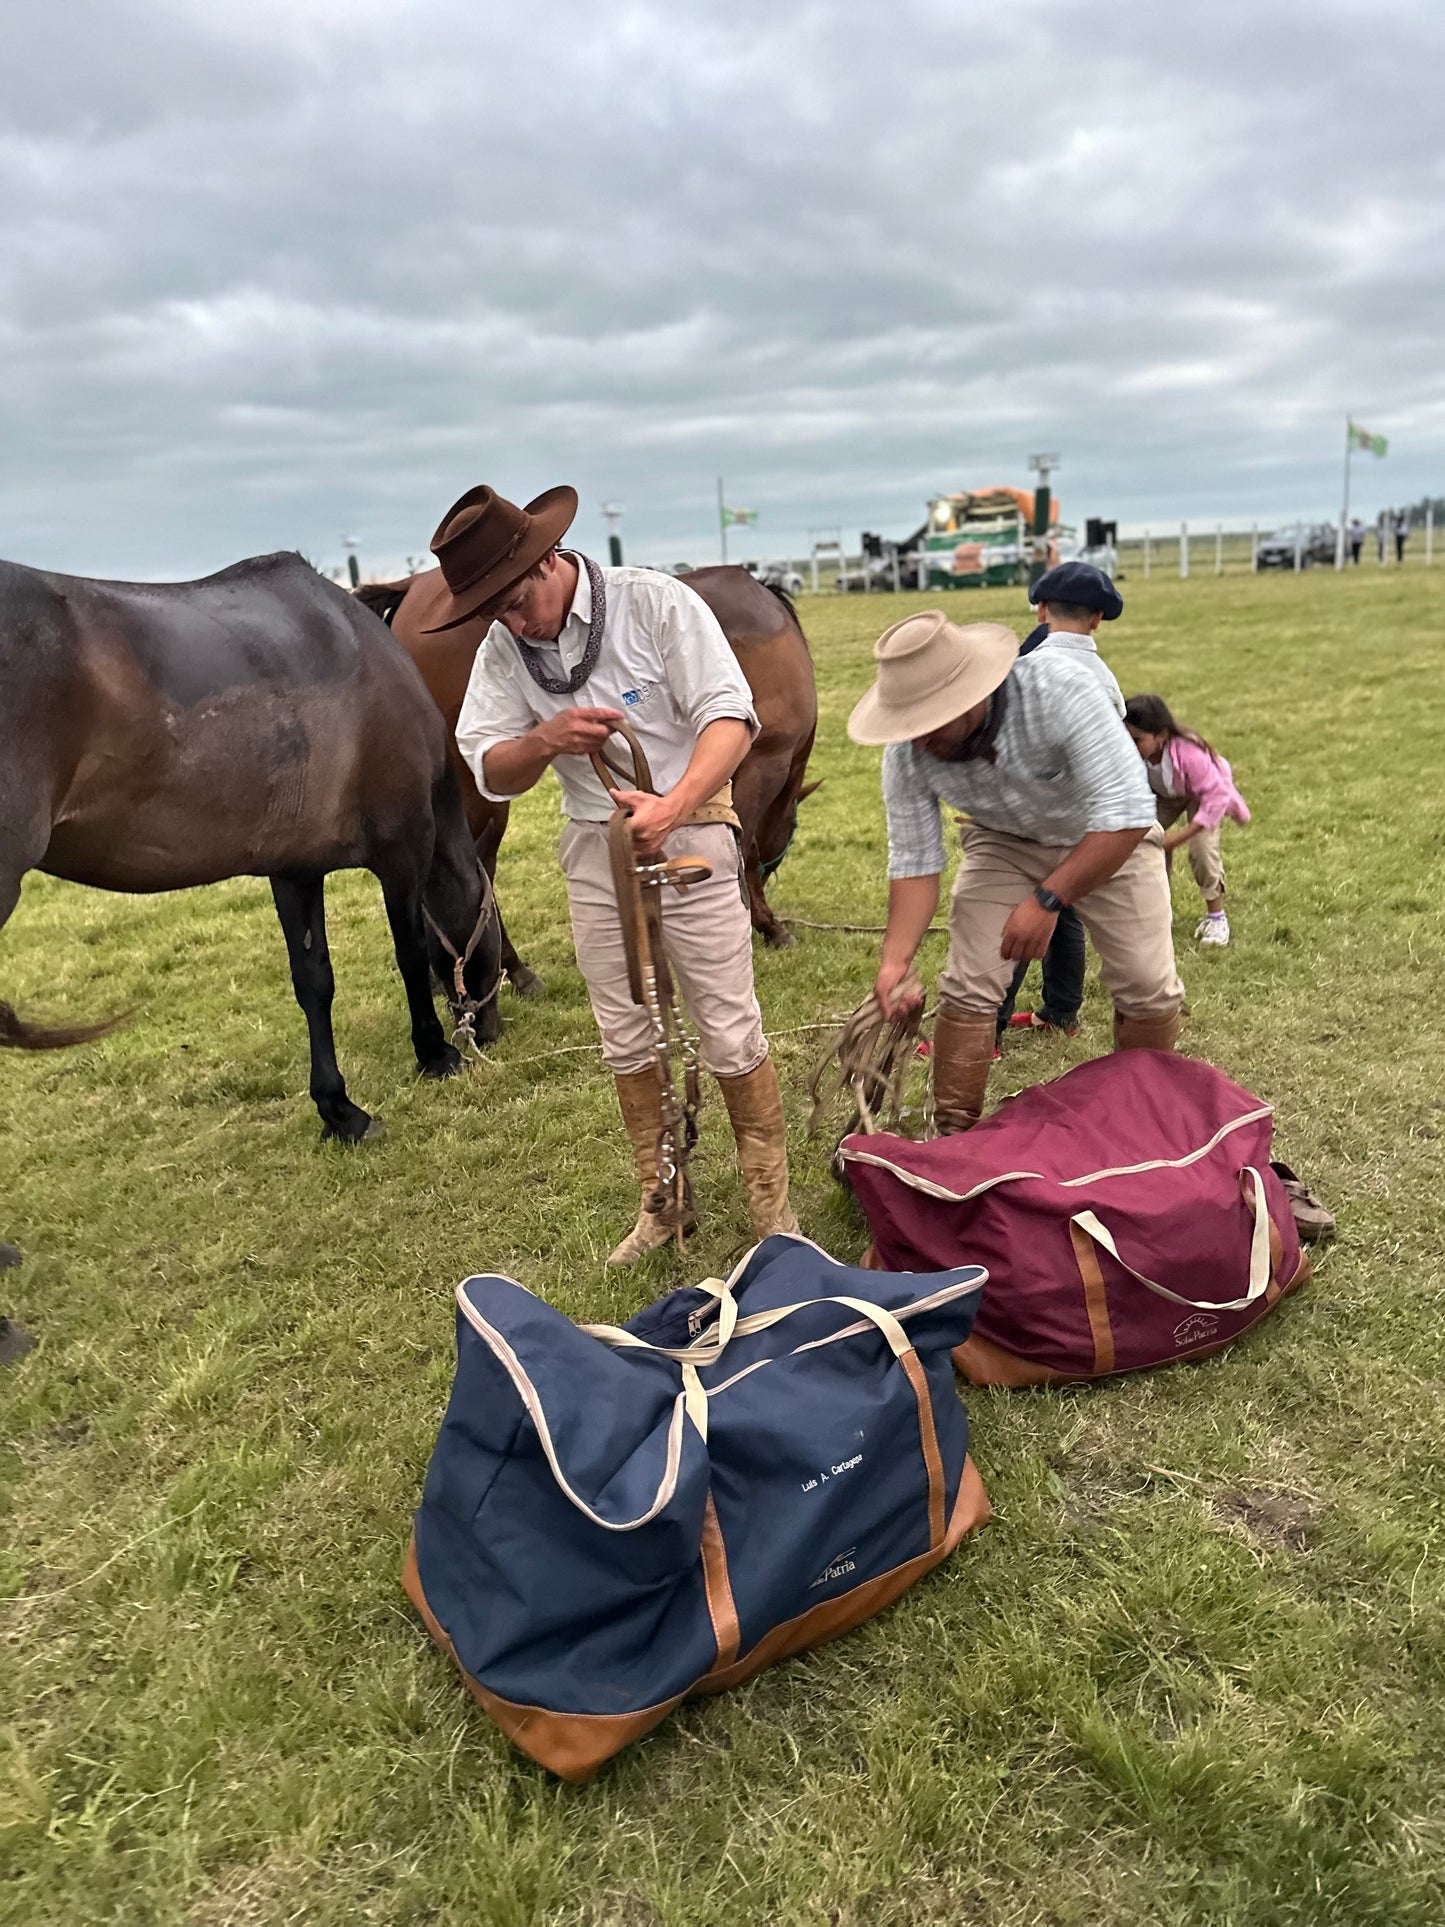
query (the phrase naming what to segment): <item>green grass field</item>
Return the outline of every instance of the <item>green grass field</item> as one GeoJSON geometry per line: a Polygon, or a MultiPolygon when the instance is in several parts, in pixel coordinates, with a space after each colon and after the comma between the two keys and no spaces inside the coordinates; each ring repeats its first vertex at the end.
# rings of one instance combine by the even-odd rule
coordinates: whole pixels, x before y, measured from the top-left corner
{"type": "MultiPolygon", "coordinates": [[[[32,877],[0,948],[0,992],[39,1020],[139,1006],[133,1026],[94,1048],[0,1064],[0,1231],[27,1251],[2,1288],[39,1347],[1,1378],[6,1529],[1,1557],[0,1920],[26,1927],[418,1923],[470,1926],[820,1923],[835,1927],[1200,1923],[1431,1927],[1445,1916],[1445,1393],[1440,746],[1445,734],[1442,632],[1424,571],[1127,582],[1128,612],[1103,638],[1124,690],[1158,689],[1231,757],[1256,821],[1225,839],[1235,946],[1200,955],[1188,869],[1175,878],[1177,934],[1192,1014],[1183,1043],[1278,1105],[1277,1145],[1339,1212],[1340,1235],[1305,1292],[1218,1360],[1065,1392],[969,1394],[974,1451],[997,1517],[897,1607],[849,1639],[677,1715],[583,1790],[560,1786],[508,1748],[413,1619],[397,1583],[410,1518],[451,1380],[453,1283],[474,1268],[512,1273],[580,1319],[624,1316],[677,1278],[670,1256],[615,1276],[601,1262],[636,1204],[564,917],[552,786],[519,810],[500,878],[512,931],[550,987],[543,1004],[505,999],[507,1033],[485,1066],[443,1087],[417,1082],[376,885],[337,878],[330,893],[341,1058],[356,1100],[387,1117],[388,1136],[355,1152],[321,1145],[280,935],[262,882],[156,899],[111,897],[32,877]]],[[[821,922],[877,922],[885,893],[876,760],[843,735],[876,631],[920,598],[805,602],[823,699],[814,798],[772,896],[784,911],[821,922]]],[[[827,1175],[828,1139],[805,1140],[803,1091],[824,1023],[864,995],[876,939],[804,930],[791,952],[759,954],[759,985],[788,1097],[797,1207],[805,1230],[840,1257],[862,1248],[861,1220],[827,1175]]],[[[698,1160],[707,1225],[686,1277],[724,1268],[746,1239],[742,1193],[715,1098],[698,1160]]],[[[1071,1048],[1022,1039],[994,1072],[1001,1093],[1108,1048],[1108,1011],[1092,975],[1083,1034],[1071,1048]]],[[[963,613],[1027,620],[1016,592],[960,600],[963,613]]]]}

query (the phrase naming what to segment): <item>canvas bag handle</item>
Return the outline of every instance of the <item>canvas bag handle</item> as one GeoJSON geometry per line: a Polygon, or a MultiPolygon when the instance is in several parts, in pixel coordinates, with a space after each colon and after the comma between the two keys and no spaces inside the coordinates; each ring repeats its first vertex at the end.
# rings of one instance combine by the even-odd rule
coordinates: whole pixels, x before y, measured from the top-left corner
{"type": "Polygon", "coordinates": [[[943,1470],[926,1373],[912,1342],[899,1319],[886,1308],[849,1294],[831,1294],[739,1318],[737,1303],[727,1282],[710,1278],[699,1287],[719,1297],[719,1331],[686,1348],[656,1347],[617,1326],[591,1325],[582,1328],[601,1341],[629,1349],[643,1349],[681,1364],[687,1412],[705,1442],[707,1438],[708,1399],[697,1373],[697,1365],[718,1363],[732,1337],[768,1330],[798,1312],[819,1304],[837,1304],[853,1311],[878,1330],[906,1375],[917,1404],[921,1446],[928,1489],[929,1546],[936,1550],[943,1542],[946,1526],[943,1470]]]}
{"type": "Polygon", "coordinates": [[[1070,1223],[1096,1242],[1132,1277],[1151,1291],[1182,1306],[1209,1311],[1231,1311],[1248,1309],[1268,1290],[1271,1274],[1271,1226],[1263,1180],[1259,1170],[1246,1166],[1240,1175],[1253,1181],[1253,1221],[1248,1288],[1244,1296],[1225,1301],[1196,1300],[1177,1293],[1136,1271],[1121,1256],[1113,1237],[1092,1211],[1084,1211],[1071,1217],[1070,1223]]]}
{"type": "MultiPolygon", "coordinates": [[[[582,1515],[607,1531],[628,1532],[641,1528],[658,1516],[674,1497],[681,1469],[684,1415],[689,1417],[705,1442],[707,1434],[707,1397],[694,1365],[682,1360],[682,1389],[675,1399],[669,1427],[665,1467],[651,1502],[636,1517],[626,1520],[611,1519],[596,1510],[573,1488],[562,1467],[537,1387],[508,1339],[471,1304],[462,1285],[455,1294],[463,1315],[506,1372],[531,1420],[558,1488],[582,1515]]],[[[632,1334],[621,1334],[631,1341],[632,1334]]]]}

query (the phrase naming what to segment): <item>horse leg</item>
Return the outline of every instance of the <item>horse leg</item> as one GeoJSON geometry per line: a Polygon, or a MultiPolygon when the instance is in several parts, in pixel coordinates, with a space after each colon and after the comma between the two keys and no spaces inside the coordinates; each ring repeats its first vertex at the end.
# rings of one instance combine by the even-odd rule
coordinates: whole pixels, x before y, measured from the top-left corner
{"type": "Polygon", "coordinates": [[[441,1080],[455,1074],[462,1066],[461,1054],[447,1040],[436,1011],[419,886],[405,886],[383,877],[383,894],[396,957],[406,993],[411,1021],[411,1038],[420,1076],[441,1080]]]}
{"type": "Polygon", "coordinates": [[[755,749],[745,760],[734,779],[734,806],[740,819],[745,881],[753,927],[770,947],[788,947],[795,941],[790,932],[778,921],[767,902],[762,864],[764,853],[785,849],[791,825],[792,802],[788,763],[773,754],[758,762],[755,749]],[[768,838],[774,816],[779,819],[777,837],[768,838]]]}
{"type": "Polygon", "coordinates": [[[336,1057],[331,1015],[334,993],[334,978],[326,937],[324,907],[324,876],[310,874],[284,874],[270,879],[279,920],[287,946],[294,991],[307,1023],[310,1049],[310,1093],[323,1123],[323,1141],[333,1137],[354,1143],[378,1134],[383,1126],[350,1101],[336,1057]]]}
{"type": "MultiPolygon", "coordinates": [[[[498,899],[497,920],[502,970],[518,997],[531,1000],[545,996],[545,985],[535,972],[521,960],[506,931],[498,899]]],[[[509,817],[509,805],[493,805],[475,832],[477,854],[495,891],[495,873],[496,859],[509,817]]]]}

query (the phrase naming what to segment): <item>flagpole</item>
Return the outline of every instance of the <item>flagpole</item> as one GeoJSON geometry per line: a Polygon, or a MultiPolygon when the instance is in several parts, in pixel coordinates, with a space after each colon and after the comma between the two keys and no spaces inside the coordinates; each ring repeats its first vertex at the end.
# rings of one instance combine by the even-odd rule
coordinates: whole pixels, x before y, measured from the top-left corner
{"type": "Polygon", "coordinates": [[[1350,493],[1350,463],[1353,450],[1353,437],[1351,419],[1347,414],[1346,443],[1344,465],[1343,502],[1338,535],[1335,566],[1337,573],[1344,568],[1350,493]]]}
{"type": "Polygon", "coordinates": [[[724,485],[723,480],[720,476],[717,481],[718,510],[719,518],[721,550],[721,559],[723,564],[727,565],[727,532],[726,513],[724,505],[724,485]]]}

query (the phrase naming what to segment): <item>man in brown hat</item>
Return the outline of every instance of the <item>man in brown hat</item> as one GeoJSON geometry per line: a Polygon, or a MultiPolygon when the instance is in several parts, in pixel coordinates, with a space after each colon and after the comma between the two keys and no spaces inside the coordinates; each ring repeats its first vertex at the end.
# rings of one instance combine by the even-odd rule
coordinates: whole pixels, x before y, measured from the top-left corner
{"type": "Polygon", "coordinates": [[[627,1264],[667,1242],[675,1227],[666,1211],[654,1211],[661,1090],[648,1014],[633,1002],[605,831],[615,805],[588,760],[625,717],[646,753],[658,793],[623,791],[639,856],[699,856],[713,867],[709,881],[663,892],[663,933],[676,984],[698,1034],[700,1060],[720,1085],[735,1135],[756,1237],[798,1229],[789,1203],[783,1109],[754,987],[750,920],[743,891],[730,781],[758,728],[748,684],[714,615],[696,594],[671,576],[639,568],[608,568],[557,546],[576,513],[576,491],[555,487],[523,509],[480,487],[453,505],[433,540],[450,597],[431,626],[441,630],[472,619],[491,624],[476,654],[457,726],[457,742],[484,795],[501,803],[524,793],[555,765],[566,823],[560,846],[576,949],[633,1151],[643,1198],[636,1226],[610,1253],[609,1264],[627,1264]]]}
{"type": "Polygon", "coordinates": [[[939,806],[967,813],[961,828],[963,858],[952,897],[949,957],[940,978],[933,1060],[935,1119],[940,1134],[970,1128],[981,1115],[994,1044],[996,1012],[1018,962],[1044,956],[1062,908],[1072,905],[1092,937],[1115,1008],[1115,1048],[1174,1048],[1184,993],[1174,965],[1169,887],[1163,845],[1142,763],[1122,724],[1123,700],[1089,633],[1054,630],[1024,658],[1012,631],[994,622],[956,626],[933,610],[909,617],[887,629],[874,648],[878,679],[849,717],[848,732],[856,743],[885,745],[883,783],[889,835],[890,906],[874,996],[889,1015],[922,999],[909,972],[937,905],[945,852],[939,806]]]}

